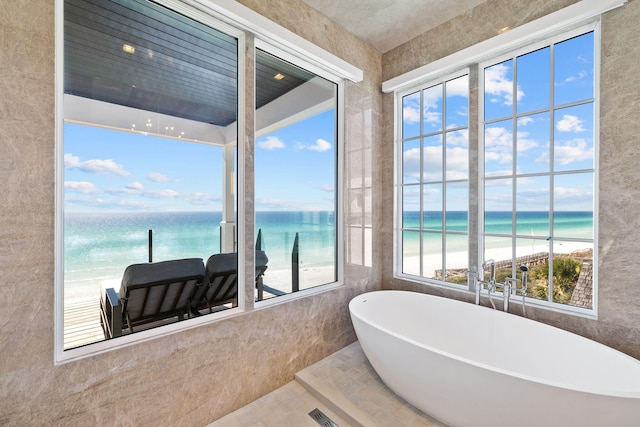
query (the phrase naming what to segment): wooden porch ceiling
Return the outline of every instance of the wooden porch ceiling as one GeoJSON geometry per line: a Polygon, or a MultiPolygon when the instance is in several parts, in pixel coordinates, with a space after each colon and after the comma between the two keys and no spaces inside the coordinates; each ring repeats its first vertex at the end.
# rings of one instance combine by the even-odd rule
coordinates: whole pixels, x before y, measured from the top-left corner
{"type": "MultiPolygon", "coordinates": [[[[237,84],[238,78],[237,39],[148,0],[64,0],[65,28],[65,66],[64,93],[225,127],[237,120],[237,84]]],[[[265,105],[312,78],[313,74],[259,51],[256,60],[257,109],[265,105]],[[285,76],[280,81],[274,77],[277,73],[285,76]]]]}

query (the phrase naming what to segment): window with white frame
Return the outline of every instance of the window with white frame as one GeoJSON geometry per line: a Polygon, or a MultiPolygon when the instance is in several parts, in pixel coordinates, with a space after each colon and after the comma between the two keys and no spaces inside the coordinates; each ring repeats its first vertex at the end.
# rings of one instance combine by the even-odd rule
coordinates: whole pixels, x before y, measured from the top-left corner
{"type": "MultiPolygon", "coordinates": [[[[502,283],[506,277],[520,277],[520,265],[529,266],[529,280],[526,296],[529,302],[573,312],[593,313],[597,272],[596,268],[597,144],[597,69],[599,26],[592,24],[516,50],[494,54],[488,60],[450,64],[447,69],[469,67],[478,73],[477,87],[469,87],[468,76],[453,76],[397,93],[398,128],[397,183],[397,226],[396,275],[405,279],[457,288],[463,283],[473,290],[473,278],[467,283],[468,270],[480,269],[481,260],[496,260],[496,281],[502,283]],[[478,157],[469,155],[469,145],[476,146],[476,141],[467,141],[468,126],[479,126],[478,157]],[[468,108],[479,111],[477,123],[464,121],[459,113],[467,110],[467,100],[473,103],[468,108]],[[467,266],[468,248],[474,248],[471,256],[475,265],[467,266]],[[478,98],[467,95],[477,89],[478,98]],[[477,188],[477,194],[471,194],[468,188],[477,188]],[[469,169],[480,172],[469,177],[469,169]],[[461,79],[465,79],[464,95],[462,89],[461,79]],[[477,158],[476,165],[467,163],[477,158]]],[[[518,296],[523,291],[518,283],[518,296]]]]}
{"type": "Polygon", "coordinates": [[[481,65],[483,108],[483,225],[482,230],[484,258],[497,261],[497,282],[515,274],[521,264],[528,265],[530,281],[525,295],[536,299],[591,309],[592,301],[594,258],[594,225],[596,169],[595,165],[596,79],[595,30],[564,35],[534,48],[524,49],[481,65]]]}
{"type": "Polygon", "coordinates": [[[231,19],[237,26],[226,24],[207,13],[177,1],[116,0],[105,2],[86,0],[57,0],[56,19],[62,31],[56,41],[56,63],[60,91],[56,100],[57,119],[56,294],[56,360],[64,361],[171,332],[219,318],[227,308],[258,309],[257,301],[276,295],[334,284],[340,280],[342,250],[340,246],[340,164],[343,79],[362,81],[362,71],[240,5],[229,6],[244,20],[231,19]],[[276,218],[260,216],[255,222],[263,231],[256,240],[256,277],[243,278],[243,265],[252,261],[238,256],[245,244],[244,198],[249,166],[243,161],[244,119],[256,115],[256,144],[265,152],[284,140],[290,148],[287,159],[256,158],[258,204],[290,207],[307,186],[306,198],[296,200],[306,212],[283,212],[276,218]],[[248,112],[241,92],[247,79],[243,63],[256,52],[256,107],[248,112]],[[256,47],[287,39],[282,61],[263,51],[244,52],[245,26],[250,29],[256,47]],[[288,169],[290,198],[278,200],[266,181],[288,169]],[[299,265],[276,281],[276,275],[292,245],[298,248],[299,265]],[[131,265],[141,266],[144,282],[125,283],[131,265]],[[300,232],[300,243],[295,239],[272,240],[286,228],[300,232]],[[133,299],[126,289],[143,289],[134,313],[130,310],[133,299]],[[173,264],[157,272],[156,265],[173,264]],[[285,283],[285,291],[270,285],[285,283]],[[256,299],[242,297],[253,290],[256,299]],[[181,280],[160,276],[179,274],[181,280]],[[295,282],[293,270],[300,275],[295,282]]]}
{"type": "Polygon", "coordinates": [[[402,273],[431,280],[462,284],[467,283],[468,243],[469,154],[468,135],[468,107],[469,77],[467,73],[434,82],[401,97],[402,132],[400,161],[401,175],[401,194],[398,199],[401,204],[402,273]]]}

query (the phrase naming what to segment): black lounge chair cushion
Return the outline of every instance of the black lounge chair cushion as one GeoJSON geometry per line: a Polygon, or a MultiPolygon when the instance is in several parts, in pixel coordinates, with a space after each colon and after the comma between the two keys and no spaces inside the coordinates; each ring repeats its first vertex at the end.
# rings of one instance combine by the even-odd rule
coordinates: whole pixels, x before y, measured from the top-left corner
{"type": "MultiPolygon", "coordinates": [[[[205,308],[210,308],[230,303],[235,307],[237,304],[237,253],[222,253],[210,256],[206,264],[206,280],[209,285],[198,290],[194,298],[194,302],[193,306],[198,310],[205,308]]],[[[268,259],[265,252],[260,250],[256,252],[255,265],[256,263],[256,279],[262,275],[267,267],[268,259]]]]}
{"type": "Polygon", "coordinates": [[[154,263],[129,265],[125,270],[119,294],[124,303],[123,314],[128,321],[130,327],[140,323],[144,323],[186,313],[196,290],[203,283],[205,271],[202,259],[198,258],[191,258],[187,259],[175,260],[154,263]]]}

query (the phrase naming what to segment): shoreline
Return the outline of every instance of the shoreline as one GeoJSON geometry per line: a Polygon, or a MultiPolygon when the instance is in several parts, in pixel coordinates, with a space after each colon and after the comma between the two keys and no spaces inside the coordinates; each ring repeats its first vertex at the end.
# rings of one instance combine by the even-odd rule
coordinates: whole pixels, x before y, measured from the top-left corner
{"type": "MultiPolygon", "coordinates": [[[[64,303],[70,303],[82,300],[93,299],[100,299],[106,288],[114,288],[117,292],[120,288],[121,278],[108,278],[95,281],[88,279],[81,280],[88,285],[66,286],[64,292],[64,303]]],[[[315,267],[311,266],[300,268],[300,290],[311,288],[334,281],[334,266],[321,266],[315,267]]],[[[280,291],[291,293],[291,269],[267,269],[264,278],[264,284],[280,291]]],[[[563,242],[558,244],[554,244],[553,253],[557,255],[564,255],[583,250],[592,249],[589,245],[582,242],[563,242]]],[[[468,252],[454,252],[447,254],[447,270],[468,269],[468,252]]],[[[420,256],[405,257],[402,269],[403,273],[419,275],[420,261],[420,256]]],[[[492,259],[498,262],[511,259],[511,248],[494,248],[487,251],[487,259],[492,259]]],[[[428,270],[433,269],[433,278],[437,270],[442,270],[440,255],[427,255],[422,258],[428,270]]],[[[530,255],[536,253],[549,251],[549,244],[539,244],[527,249],[526,253],[517,253],[518,257],[530,255]]]]}

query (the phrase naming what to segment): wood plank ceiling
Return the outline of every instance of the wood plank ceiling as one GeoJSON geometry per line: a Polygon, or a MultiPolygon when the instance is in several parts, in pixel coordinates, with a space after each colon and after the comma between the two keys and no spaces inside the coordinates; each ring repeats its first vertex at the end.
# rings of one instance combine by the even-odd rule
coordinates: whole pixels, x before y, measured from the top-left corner
{"type": "MultiPolygon", "coordinates": [[[[130,107],[226,127],[237,120],[237,84],[238,80],[237,39],[201,23],[174,12],[148,0],[65,0],[64,8],[65,24],[64,58],[65,62],[64,88],[65,93],[130,107]]],[[[256,104],[258,109],[315,76],[259,50],[256,56],[256,104]],[[275,74],[280,74],[285,77],[277,81],[275,74]]]]}

